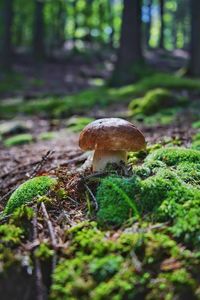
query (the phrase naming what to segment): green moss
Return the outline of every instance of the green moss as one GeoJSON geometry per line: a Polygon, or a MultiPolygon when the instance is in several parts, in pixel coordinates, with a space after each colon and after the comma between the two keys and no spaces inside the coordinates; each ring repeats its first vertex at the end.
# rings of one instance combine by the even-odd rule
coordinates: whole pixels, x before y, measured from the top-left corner
{"type": "Polygon", "coordinates": [[[178,164],[182,162],[195,163],[200,163],[200,152],[196,150],[183,148],[173,147],[166,148],[168,147],[160,149],[159,149],[148,156],[145,161],[149,161],[154,160],[154,161],[158,160],[162,161],[169,166],[173,166],[178,164]]]}
{"type": "Polygon", "coordinates": [[[172,107],[174,108],[170,108],[162,110],[162,109],[158,112],[152,115],[147,116],[143,115],[138,115],[137,118],[139,122],[144,122],[142,123],[148,126],[163,125],[167,125],[172,124],[175,120],[177,116],[177,115],[180,111],[180,107],[172,107]]]}
{"type": "Polygon", "coordinates": [[[10,245],[8,244],[12,245],[19,244],[20,241],[23,235],[23,230],[21,228],[14,226],[16,225],[8,224],[2,224],[4,225],[0,225],[0,239],[3,244],[10,245]]]}
{"type": "Polygon", "coordinates": [[[199,129],[200,127],[200,121],[197,121],[192,123],[192,127],[195,129],[199,129]]]}
{"type": "Polygon", "coordinates": [[[43,140],[43,141],[47,140],[51,140],[57,137],[58,135],[58,133],[57,132],[53,132],[49,131],[51,132],[42,132],[38,137],[39,140],[43,140]]]}
{"type": "Polygon", "coordinates": [[[191,148],[196,150],[200,150],[200,132],[196,133],[195,135],[193,135],[192,139],[192,143],[191,148]]]}
{"type": "Polygon", "coordinates": [[[199,152],[190,149],[182,148],[161,148],[150,153],[146,158],[144,163],[140,166],[133,167],[133,176],[129,178],[117,177],[108,177],[102,180],[97,190],[96,197],[99,205],[99,209],[97,214],[97,218],[101,225],[103,223],[117,225],[121,225],[133,216],[145,216],[146,219],[161,221],[171,221],[173,225],[177,222],[176,218],[188,201],[194,201],[200,199],[200,173],[199,152]],[[128,201],[126,198],[128,195],[128,201]]]}
{"type": "Polygon", "coordinates": [[[35,250],[34,254],[36,257],[41,259],[42,260],[46,260],[50,258],[54,255],[54,250],[51,249],[47,243],[41,243],[37,249],[35,250]]]}
{"type": "Polygon", "coordinates": [[[143,299],[147,297],[150,299],[160,290],[156,283],[163,284],[160,280],[162,276],[166,277],[164,289],[173,293],[179,299],[183,291],[187,293],[189,292],[192,298],[198,289],[198,281],[195,275],[194,271],[198,266],[196,255],[180,246],[176,241],[164,233],[145,231],[145,227],[141,228],[137,228],[137,232],[132,228],[126,231],[108,232],[104,232],[99,230],[94,222],[85,222],[66,233],[69,241],[65,257],[60,260],[52,275],[53,282],[50,293],[50,299],[96,299],[100,300],[107,299],[115,299],[119,300],[128,299],[143,299]]]}
{"type": "Polygon", "coordinates": [[[14,222],[15,224],[20,222],[20,221],[24,220],[24,219],[29,221],[32,220],[34,213],[34,212],[33,208],[29,207],[25,205],[23,205],[19,207],[15,209],[15,210],[12,215],[11,222],[14,222]]]}
{"type": "Polygon", "coordinates": [[[24,238],[24,233],[23,229],[16,226],[12,224],[2,224],[4,225],[0,225],[0,274],[4,272],[4,270],[8,268],[16,262],[20,258],[16,255],[15,251],[16,247],[21,243],[23,238],[24,238]]]}
{"type": "Polygon", "coordinates": [[[22,205],[27,203],[33,201],[33,199],[39,196],[41,196],[47,193],[56,183],[56,179],[46,176],[39,176],[41,177],[36,177],[27,181],[18,187],[14,193],[11,196],[8,201],[4,210],[4,214],[9,214],[14,212],[14,210],[22,205]]]}
{"type": "Polygon", "coordinates": [[[186,202],[176,210],[176,218],[174,221],[173,226],[169,228],[169,230],[173,235],[178,240],[183,243],[183,242],[190,247],[199,247],[200,245],[200,192],[199,195],[195,198],[186,202]]]}
{"type": "Polygon", "coordinates": [[[138,216],[139,214],[136,206],[134,200],[134,191],[138,189],[139,183],[138,178],[130,179],[123,178],[117,177],[108,177],[103,180],[98,188],[96,197],[99,205],[99,209],[97,215],[99,222],[104,223],[108,223],[112,224],[119,225],[126,220],[127,220],[132,216],[138,216]]]}
{"type": "Polygon", "coordinates": [[[177,175],[183,180],[187,183],[189,183],[193,185],[194,186],[199,186],[200,188],[200,163],[189,163],[185,161],[177,165],[176,170],[177,175]]]}
{"type": "Polygon", "coordinates": [[[177,106],[180,101],[180,99],[171,92],[167,90],[158,88],[160,89],[151,90],[142,98],[132,100],[130,104],[129,103],[129,108],[132,112],[133,115],[142,114],[146,116],[152,115],[164,108],[173,107],[173,106],[177,106]]]}
{"type": "Polygon", "coordinates": [[[196,299],[194,292],[195,288],[197,288],[195,280],[193,279],[191,275],[186,269],[182,268],[178,269],[171,272],[164,272],[160,273],[156,280],[152,280],[149,284],[148,286],[150,290],[149,295],[145,298],[148,300],[161,299],[168,300],[188,298],[196,299]]]}
{"type": "Polygon", "coordinates": [[[29,143],[33,141],[33,138],[31,134],[20,134],[13,136],[4,140],[4,144],[6,147],[10,147],[18,145],[21,145],[29,143]]]}
{"type": "Polygon", "coordinates": [[[200,140],[195,140],[197,141],[193,141],[192,144],[191,148],[195,150],[199,150],[200,152],[200,140]]]}
{"type": "Polygon", "coordinates": [[[97,217],[100,223],[104,223],[116,225],[120,225],[126,221],[132,216],[135,216],[153,213],[153,218],[166,221],[166,219],[173,218],[177,209],[177,203],[183,203],[191,199],[195,199],[195,197],[200,197],[200,191],[189,185],[186,185],[176,173],[166,168],[158,168],[155,175],[150,175],[151,170],[147,168],[147,178],[141,181],[135,176],[125,182],[125,179],[119,178],[107,178],[103,180],[98,189],[96,197],[99,204],[99,210],[97,214],[97,217]],[[128,191],[128,201],[126,201],[125,193],[126,197],[128,191]],[[115,185],[117,185],[118,189],[115,189],[115,185]]]}
{"type": "Polygon", "coordinates": [[[122,256],[118,255],[110,254],[105,257],[93,259],[93,260],[89,265],[89,272],[94,276],[95,280],[100,282],[108,279],[114,275],[116,273],[117,273],[122,264],[123,260],[122,256]]]}

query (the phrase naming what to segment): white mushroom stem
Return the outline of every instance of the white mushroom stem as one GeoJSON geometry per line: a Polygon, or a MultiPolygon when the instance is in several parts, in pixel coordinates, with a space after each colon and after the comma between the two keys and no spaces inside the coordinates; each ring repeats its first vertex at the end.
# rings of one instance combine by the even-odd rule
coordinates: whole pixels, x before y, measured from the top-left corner
{"type": "Polygon", "coordinates": [[[114,163],[119,164],[121,160],[122,161],[126,163],[127,161],[127,155],[126,151],[113,151],[101,150],[97,150],[94,152],[93,161],[93,171],[99,171],[104,170],[107,164],[110,163],[114,163]]]}

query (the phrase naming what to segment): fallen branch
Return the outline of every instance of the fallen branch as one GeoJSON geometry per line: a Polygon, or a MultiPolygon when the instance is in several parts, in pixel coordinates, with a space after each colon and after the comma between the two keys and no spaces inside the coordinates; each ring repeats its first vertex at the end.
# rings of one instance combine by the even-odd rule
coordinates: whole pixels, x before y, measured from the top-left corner
{"type": "Polygon", "coordinates": [[[49,158],[54,152],[55,151],[51,151],[49,150],[42,158],[38,164],[37,163],[33,171],[29,176],[29,178],[33,178],[41,169],[47,161],[49,158]]]}
{"type": "Polygon", "coordinates": [[[68,166],[68,165],[77,163],[85,161],[89,156],[90,155],[86,152],[87,153],[83,153],[77,157],[70,159],[67,160],[63,163],[59,165],[61,166],[68,166]]]}
{"type": "Polygon", "coordinates": [[[98,204],[96,199],[93,193],[89,187],[85,182],[84,185],[91,197],[94,203],[95,207],[95,211],[99,210],[98,209],[98,204]]]}
{"type": "Polygon", "coordinates": [[[138,258],[134,250],[131,251],[131,256],[132,262],[135,268],[135,270],[139,273],[143,272],[142,271],[142,264],[138,258]]]}
{"type": "MultiPolygon", "coordinates": [[[[36,299],[39,300],[43,300],[45,299],[44,295],[44,291],[45,292],[42,278],[42,274],[40,262],[38,258],[34,255],[35,269],[36,288],[36,299]]],[[[37,205],[35,205],[34,208],[34,213],[35,211],[33,218],[33,242],[37,240],[38,235],[37,226],[37,205]]],[[[34,252],[35,254],[35,251],[34,252]]]]}
{"type": "Polygon", "coordinates": [[[52,223],[47,212],[44,202],[41,202],[41,207],[43,215],[47,224],[48,229],[51,240],[52,246],[54,249],[55,251],[58,247],[57,244],[56,237],[52,223]]]}

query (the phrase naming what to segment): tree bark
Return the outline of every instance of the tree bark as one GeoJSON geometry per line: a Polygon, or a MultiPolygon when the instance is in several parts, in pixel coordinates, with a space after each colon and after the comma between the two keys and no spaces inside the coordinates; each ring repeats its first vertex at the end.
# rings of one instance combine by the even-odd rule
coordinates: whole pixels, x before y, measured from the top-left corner
{"type": "Polygon", "coordinates": [[[147,0],[147,4],[148,16],[148,21],[146,22],[145,31],[145,43],[147,48],[149,48],[149,44],[151,35],[151,28],[152,18],[151,14],[152,6],[152,0],[147,0]]]}
{"type": "Polygon", "coordinates": [[[190,60],[189,71],[190,75],[194,76],[195,77],[200,77],[200,1],[198,0],[191,0],[191,36],[190,55],[190,60]]]}
{"type": "Polygon", "coordinates": [[[40,60],[44,58],[45,54],[44,34],[44,1],[42,0],[35,0],[35,15],[34,20],[33,39],[33,50],[35,59],[40,60]]]}
{"type": "Polygon", "coordinates": [[[114,22],[114,2],[113,0],[109,0],[108,2],[109,18],[109,22],[111,29],[111,31],[109,39],[109,44],[111,48],[114,48],[114,37],[115,33],[114,22]]]}
{"type": "Polygon", "coordinates": [[[122,20],[122,27],[121,32],[120,45],[118,54],[118,58],[116,64],[111,83],[114,85],[119,85],[128,84],[138,79],[135,73],[135,69],[142,61],[143,55],[142,57],[141,36],[141,0],[124,0],[124,6],[122,20]]]}
{"type": "Polygon", "coordinates": [[[164,24],[165,26],[164,21],[164,0],[160,0],[160,34],[159,47],[162,49],[164,49],[164,26],[165,28],[164,24]]]}
{"type": "Polygon", "coordinates": [[[1,43],[0,41],[1,63],[2,67],[8,70],[11,68],[12,62],[12,31],[13,11],[13,0],[4,0],[2,4],[1,3],[2,12],[1,21],[2,19],[1,30],[1,43]]]}

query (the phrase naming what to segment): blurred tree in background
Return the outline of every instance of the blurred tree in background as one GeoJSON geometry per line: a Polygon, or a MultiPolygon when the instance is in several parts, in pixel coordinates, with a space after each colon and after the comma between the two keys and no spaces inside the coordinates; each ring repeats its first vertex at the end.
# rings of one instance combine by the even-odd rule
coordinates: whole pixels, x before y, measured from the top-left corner
{"type": "Polygon", "coordinates": [[[114,74],[114,78],[118,77],[116,83],[123,84],[138,79],[134,71],[142,61],[142,53],[147,49],[152,49],[159,48],[171,51],[175,49],[191,50],[190,74],[195,76],[199,75],[200,38],[199,34],[200,22],[200,12],[199,1],[191,0],[116,0],[32,0],[28,1],[24,0],[0,0],[0,13],[1,17],[0,26],[0,42],[1,64],[5,69],[10,69],[13,55],[18,54],[23,54],[32,55],[37,61],[45,60],[45,58],[54,56],[56,51],[75,51],[82,52],[97,49],[108,49],[118,54],[114,74]],[[129,68],[126,72],[127,65],[129,68]]]}

